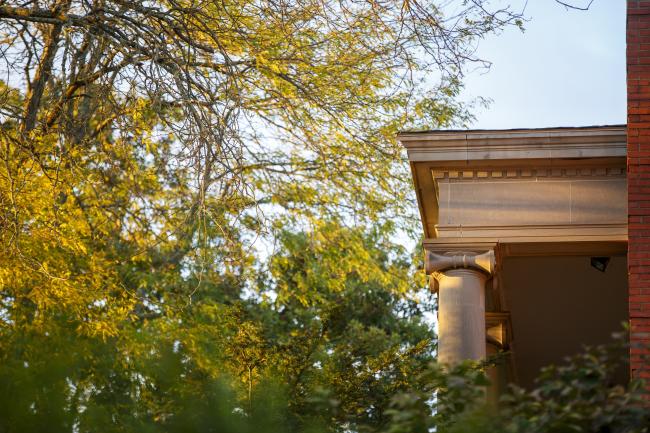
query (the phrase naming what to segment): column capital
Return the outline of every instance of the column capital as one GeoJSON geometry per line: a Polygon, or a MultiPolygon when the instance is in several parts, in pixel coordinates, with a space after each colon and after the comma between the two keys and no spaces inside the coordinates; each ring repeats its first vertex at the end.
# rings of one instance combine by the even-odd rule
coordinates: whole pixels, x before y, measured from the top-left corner
{"type": "Polygon", "coordinates": [[[491,249],[483,253],[457,251],[441,253],[430,251],[426,251],[425,269],[427,274],[437,274],[452,269],[470,269],[479,270],[491,275],[495,269],[495,257],[494,250],[491,249]]]}

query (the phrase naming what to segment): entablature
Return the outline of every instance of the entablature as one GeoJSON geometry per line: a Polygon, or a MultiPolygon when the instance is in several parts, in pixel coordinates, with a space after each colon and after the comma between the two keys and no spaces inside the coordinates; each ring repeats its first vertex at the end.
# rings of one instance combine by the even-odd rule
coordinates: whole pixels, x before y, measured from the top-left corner
{"type": "Polygon", "coordinates": [[[496,239],[526,237],[544,238],[574,234],[595,239],[599,236],[627,236],[626,130],[624,126],[533,130],[485,131],[450,131],[400,134],[399,138],[408,150],[426,238],[477,238],[496,239]]]}

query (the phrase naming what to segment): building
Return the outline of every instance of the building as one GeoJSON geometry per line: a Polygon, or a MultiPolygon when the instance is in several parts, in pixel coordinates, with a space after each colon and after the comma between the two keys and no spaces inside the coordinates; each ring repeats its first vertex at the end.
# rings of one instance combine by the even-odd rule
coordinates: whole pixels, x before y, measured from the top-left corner
{"type": "MultiPolygon", "coordinates": [[[[627,45],[628,125],[534,129],[409,132],[397,137],[408,150],[425,237],[426,268],[439,295],[439,358],[444,362],[483,358],[487,354],[506,347],[512,354],[507,364],[496,374],[496,382],[515,381],[525,386],[531,384],[541,367],[580,350],[582,345],[603,343],[625,322],[629,323],[633,347],[650,344],[650,1],[628,0],[627,45]]],[[[645,349],[632,347],[630,374],[650,377],[650,367],[640,356],[645,349]]]]}

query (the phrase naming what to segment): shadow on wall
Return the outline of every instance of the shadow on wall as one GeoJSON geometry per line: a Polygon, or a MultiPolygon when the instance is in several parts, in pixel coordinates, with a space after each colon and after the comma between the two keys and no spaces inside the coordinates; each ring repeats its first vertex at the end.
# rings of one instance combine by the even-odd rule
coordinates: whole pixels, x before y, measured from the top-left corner
{"type": "MultiPolygon", "coordinates": [[[[565,357],[578,353],[584,345],[594,345],[610,342],[612,333],[621,331],[623,322],[628,321],[627,259],[623,256],[612,257],[604,272],[591,265],[591,256],[556,256],[552,257],[512,257],[504,259],[502,279],[506,304],[505,308],[510,309],[514,339],[513,352],[518,384],[530,389],[541,367],[551,364],[560,364],[565,357]]],[[[625,367],[617,379],[624,383],[628,382],[629,372],[625,367]]]]}

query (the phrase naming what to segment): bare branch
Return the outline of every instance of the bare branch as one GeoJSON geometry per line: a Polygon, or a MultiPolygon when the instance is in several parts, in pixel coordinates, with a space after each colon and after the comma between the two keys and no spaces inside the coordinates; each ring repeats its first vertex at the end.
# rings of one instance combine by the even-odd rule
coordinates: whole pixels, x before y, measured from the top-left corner
{"type": "Polygon", "coordinates": [[[564,1],[558,0],[554,0],[558,3],[568,9],[571,9],[585,11],[589,10],[589,9],[592,4],[594,0],[590,0],[588,4],[585,6],[578,6],[563,2],[564,1]]]}

